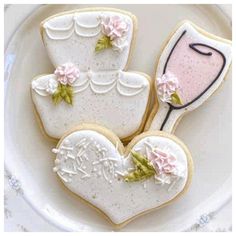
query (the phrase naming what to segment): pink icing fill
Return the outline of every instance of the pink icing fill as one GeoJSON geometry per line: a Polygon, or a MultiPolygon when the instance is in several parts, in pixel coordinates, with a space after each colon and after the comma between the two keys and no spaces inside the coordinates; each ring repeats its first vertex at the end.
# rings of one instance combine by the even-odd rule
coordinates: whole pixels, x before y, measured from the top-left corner
{"type": "Polygon", "coordinates": [[[223,64],[223,59],[221,55],[217,52],[212,49],[202,46],[196,46],[197,49],[203,52],[210,52],[213,54],[210,56],[201,55],[189,47],[189,44],[194,43],[201,43],[191,37],[187,32],[181,39],[178,43],[173,52],[168,62],[166,70],[174,74],[178,79],[179,83],[179,87],[178,92],[183,104],[190,102],[195,98],[205,89],[209,86],[211,82],[215,79],[221,68],[223,64]]]}

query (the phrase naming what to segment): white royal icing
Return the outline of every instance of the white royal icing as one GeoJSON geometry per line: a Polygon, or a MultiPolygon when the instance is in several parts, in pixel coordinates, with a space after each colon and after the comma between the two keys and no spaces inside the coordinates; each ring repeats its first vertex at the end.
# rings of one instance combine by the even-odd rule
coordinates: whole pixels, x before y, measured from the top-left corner
{"type": "Polygon", "coordinates": [[[49,81],[56,81],[56,76],[52,74],[39,77],[32,81],[32,95],[33,101],[37,108],[38,113],[43,123],[46,133],[52,137],[59,138],[67,131],[77,125],[85,122],[90,123],[96,123],[112,129],[121,139],[127,137],[137,131],[141,123],[146,110],[146,108],[150,91],[150,85],[146,77],[140,74],[133,72],[116,71],[100,72],[92,72],[91,70],[87,72],[81,72],[79,79],[72,84],[74,96],[73,97],[73,106],[69,105],[63,102],[57,105],[54,105],[52,99],[51,94],[48,90],[49,81]]]}
{"type": "MultiPolygon", "coordinates": [[[[86,73],[81,73],[79,80],[72,84],[72,86],[74,89],[73,93],[79,93],[85,90],[89,87],[95,94],[106,94],[115,87],[120,95],[127,96],[134,96],[142,92],[149,84],[144,80],[135,81],[137,84],[130,84],[124,81],[125,72],[119,71],[103,73],[94,73],[89,71],[86,73]],[[101,78],[107,80],[107,82],[101,82],[101,78]]],[[[48,76],[41,77],[32,81],[32,89],[41,96],[45,96],[53,94],[56,90],[58,86],[57,79],[55,75],[46,75],[48,76]]]]}
{"type": "MultiPolygon", "coordinates": [[[[130,136],[138,130],[144,118],[149,99],[150,89],[150,84],[146,76],[133,72],[124,72],[123,70],[127,62],[133,33],[133,20],[130,15],[113,11],[97,11],[68,12],[61,15],[54,16],[43,22],[43,38],[45,46],[54,65],[59,68],[66,64],[74,65],[79,71],[77,80],[68,84],[72,87],[72,105],[62,101],[56,105],[52,101],[52,95],[56,88],[60,75],[63,71],[58,70],[55,74],[41,76],[32,81],[32,98],[43,125],[45,132],[50,136],[56,138],[60,138],[65,132],[82,123],[95,123],[109,128],[117,134],[122,139],[130,136]],[[124,37],[117,39],[122,39],[122,43],[118,43],[122,47],[122,51],[117,52],[109,48],[97,53],[95,51],[95,47],[98,40],[102,36],[100,23],[103,17],[113,17],[125,22],[127,29],[124,37]]],[[[60,81],[66,82],[64,74],[60,81]]]]}
{"type": "Polygon", "coordinates": [[[100,209],[116,224],[120,224],[134,216],[143,212],[162,205],[172,199],[182,191],[186,183],[188,176],[188,166],[186,154],[181,146],[172,140],[166,137],[152,136],[148,136],[142,139],[135,144],[132,150],[140,153],[146,155],[147,148],[159,147],[158,148],[172,154],[176,157],[176,164],[178,171],[175,176],[167,181],[161,176],[157,179],[153,177],[139,182],[125,182],[123,177],[131,171],[135,169],[129,154],[126,158],[120,154],[118,150],[118,144],[114,145],[104,135],[92,130],[76,131],[70,134],[62,140],[57,148],[52,150],[56,155],[55,165],[54,170],[69,189],[100,209]]]}
{"type": "Polygon", "coordinates": [[[81,71],[87,71],[88,67],[93,70],[107,70],[124,69],[128,59],[132,37],[133,37],[133,23],[131,17],[125,14],[109,11],[90,11],[86,12],[74,12],[53,17],[43,23],[43,37],[44,43],[53,64],[56,67],[65,63],[70,62],[78,64],[81,71]],[[127,33],[126,37],[121,39],[116,42],[112,42],[117,50],[107,49],[98,53],[95,52],[95,47],[98,40],[102,36],[100,22],[101,16],[120,16],[129,26],[129,30],[127,33]]]}
{"type": "MultiPolygon", "coordinates": [[[[215,83],[198,99],[190,105],[182,109],[178,110],[173,110],[170,115],[163,129],[164,131],[168,132],[172,132],[176,123],[177,123],[179,119],[185,112],[194,110],[206,101],[220,85],[225,77],[231,63],[232,58],[231,45],[230,43],[226,43],[221,41],[216,38],[212,37],[208,37],[196,28],[189,22],[186,22],[180,26],[176,31],[169,41],[161,54],[158,65],[157,70],[156,78],[162,77],[163,70],[167,59],[174,45],[184,30],[187,30],[187,34],[194,38],[193,43],[202,43],[208,45],[217,49],[223,53],[226,59],[225,66],[221,74],[215,83]]],[[[158,111],[151,122],[151,126],[146,129],[153,130],[160,130],[162,124],[167,114],[169,107],[164,101],[163,103],[159,97],[158,99],[159,106],[158,111]]]]}
{"type": "Polygon", "coordinates": [[[36,91],[38,95],[45,96],[51,95],[56,92],[58,85],[58,81],[53,77],[47,77],[46,81],[43,76],[38,78],[32,81],[31,85],[32,89],[36,91]]]}
{"type": "Polygon", "coordinates": [[[51,26],[47,21],[43,26],[45,30],[48,37],[53,40],[65,40],[71,37],[73,33],[81,37],[94,37],[98,35],[101,31],[100,24],[100,22],[98,18],[98,23],[94,25],[87,25],[79,23],[75,13],[75,15],[72,17],[71,22],[68,26],[60,28],[61,27],[55,27],[51,26]],[[83,33],[81,32],[85,31],[91,29],[97,30],[96,31],[89,34],[90,33],[83,33]]]}

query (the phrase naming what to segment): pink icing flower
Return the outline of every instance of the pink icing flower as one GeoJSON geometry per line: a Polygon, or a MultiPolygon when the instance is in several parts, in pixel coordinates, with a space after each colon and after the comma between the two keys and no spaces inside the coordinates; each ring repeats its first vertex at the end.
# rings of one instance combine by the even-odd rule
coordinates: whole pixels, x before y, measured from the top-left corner
{"type": "Polygon", "coordinates": [[[159,76],[156,80],[157,86],[157,92],[161,101],[166,102],[171,102],[171,95],[176,92],[176,91],[179,87],[179,83],[177,78],[175,75],[168,71],[160,77],[159,76]]]}
{"type": "Polygon", "coordinates": [[[106,17],[102,17],[101,20],[101,30],[103,34],[109,37],[111,41],[114,40],[116,40],[118,38],[122,38],[124,35],[128,30],[128,24],[124,21],[118,16],[113,16],[109,17],[110,16],[106,17]]]}
{"type": "Polygon", "coordinates": [[[79,78],[80,72],[78,67],[72,63],[65,63],[64,65],[58,66],[54,72],[54,73],[57,77],[58,82],[59,82],[64,85],[68,85],[67,84],[71,85],[79,78]]]}
{"type": "Polygon", "coordinates": [[[154,151],[149,152],[148,158],[153,165],[156,170],[158,175],[165,174],[172,174],[176,169],[176,159],[173,155],[169,154],[157,149],[152,150],[154,151]]]}

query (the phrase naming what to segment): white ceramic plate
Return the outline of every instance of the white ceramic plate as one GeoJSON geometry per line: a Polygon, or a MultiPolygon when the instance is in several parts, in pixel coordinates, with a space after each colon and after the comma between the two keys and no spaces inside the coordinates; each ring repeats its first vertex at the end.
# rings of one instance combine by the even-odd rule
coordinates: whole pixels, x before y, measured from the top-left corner
{"type": "MultiPolygon", "coordinates": [[[[113,230],[107,221],[93,209],[83,203],[65,188],[52,170],[54,156],[50,151],[56,144],[45,139],[40,130],[33,112],[33,106],[30,96],[30,81],[34,76],[44,73],[51,73],[53,68],[44,48],[39,32],[39,22],[49,16],[65,10],[87,7],[87,5],[47,5],[36,9],[17,29],[10,41],[6,50],[5,59],[6,63],[5,78],[5,157],[6,169],[17,177],[21,183],[24,198],[40,214],[61,229],[71,231],[109,231],[113,230]]],[[[187,229],[198,220],[201,214],[217,211],[231,196],[231,71],[226,81],[214,96],[200,108],[183,118],[177,129],[176,133],[189,147],[193,156],[195,167],[193,182],[188,193],[173,204],[159,210],[140,217],[121,230],[126,231],[179,231],[187,229]]],[[[129,69],[146,72],[152,76],[154,75],[156,60],[163,43],[177,23],[184,19],[188,19],[209,31],[225,38],[231,39],[231,29],[230,20],[218,5],[113,5],[107,6],[128,10],[135,14],[139,21],[136,45],[129,69]]]]}

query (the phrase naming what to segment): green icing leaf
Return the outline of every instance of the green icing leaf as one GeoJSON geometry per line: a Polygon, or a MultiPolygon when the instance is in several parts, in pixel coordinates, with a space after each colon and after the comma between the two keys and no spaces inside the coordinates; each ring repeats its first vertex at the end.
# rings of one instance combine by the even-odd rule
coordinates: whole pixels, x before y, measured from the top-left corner
{"type": "Polygon", "coordinates": [[[66,86],[65,87],[65,94],[63,98],[65,102],[71,105],[72,105],[73,91],[72,87],[68,85],[66,86]]]}
{"type": "Polygon", "coordinates": [[[61,92],[61,85],[59,84],[55,93],[52,95],[52,99],[55,105],[56,105],[62,101],[61,92]]]}
{"type": "Polygon", "coordinates": [[[111,41],[109,37],[105,36],[102,36],[97,42],[95,49],[96,52],[99,52],[105,49],[113,47],[112,46],[111,41]]]}
{"type": "Polygon", "coordinates": [[[72,105],[73,90],[71,86],[69,85],[65,85],[59,84],[56,92],[52,95],[52,99],[55,105],[59,104],[63,99],[66,103],[67,103],[71,105],[72,105]]]}
{"type": "Polygon", "coordinates": [[[178,94],[176,93],[178,92],[176,92],[172,94],[171,97],[171,103],[174,104],[182,105],[182,102],[178,94]]]}
{"type": "Polygon", "coordinates": [[[59,104],[62,100],[62,98],[59,92],[57,91],[52,95],[52,99],[55,105],[59,104]]]}
{"type": "Polygon", "coordinates": [[[146,157],[136,152],[131,152],[133,162],[136,168],[136,169],[124,177],[126,182],[134,182],[146,179],[151,177],[155,175],[156,173],[156,172],[154,168],[147,159],[146,157]]]}
{"type": "Polygon", "coordinates": [[[64,101],[69,104],[72,105],[72,97],[68,95],[67,95],[64,97],[64,101]]]}

